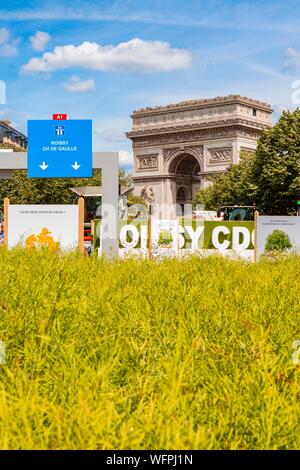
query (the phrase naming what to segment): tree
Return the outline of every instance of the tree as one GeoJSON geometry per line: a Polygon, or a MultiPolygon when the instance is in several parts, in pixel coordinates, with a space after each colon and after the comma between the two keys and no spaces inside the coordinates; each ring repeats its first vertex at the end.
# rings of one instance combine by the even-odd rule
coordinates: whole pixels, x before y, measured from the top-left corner
{"type": "Polygon", "coordinates": [[[33,179],[27,178],[26,170],[18,170],[13,173],[12,180],[0,180],[0,198],[2,204],[5,197],[9,197],[11,202],[15,204],[68,204],[72,195],[70,189],[71,187],[92,185],[97,186],[101,186],[101,174],[99,170],[94,170],[92,178],[65,178],[49,178],[33,179]]]}
{"type": "Polygon", "coordinates": [[[144,199],[140,196],[137,196],[131,193],[128,196],[127,200],[128,206],[131,206],[135,204],[141,204],[146,205],[146,203],[144,199]]]}
{"type": "Polygon", "coordinates": [[[258,207],[265,213],[283,215],[294,212],[294,195],[296,187],[299,183],[300,145],[300,109],[296,109],[294,112],[284,111],[276,125],[270,130],[263,133],[258,143],[255,160],[254,160],[251,173],[251,178],[256,187],[254,192],[258,207]]]}
{"type": "Polygon", "coordinates": [[[232,205],[236,204],[243,205],[252,205],[254,200],[253,194],[255,189],[250,180],[250,172],[254,154],[250,152],[242,152],[240,158],[240,163],[231,166],[229,170],[225,173],[213,176],[211,180],[211,184],[208,188],[200,190],[196,195],[194,202],[196,204],[203,204],[206,211],[207,210],[216,210],[223,205],[232,205]]]}
{"type": "Polygon", "coordinates": [[[258,143],[257,149],[254,155],[245,154],[241,156],[240,163],[233,165],[227,173],[217,176],[214,180],[212,186],[204,190],[200,190],[197,194],[194,202],[204,204],[206,209],[216,209],[222,205],[251,205],[255,202],[258,209],[264,213],[283,215],[295,213],[294,200],[295,189],[300,186],[300,108],[293,112],[285,111],[272,129],[263,131],[258,143]]]}
{"type": "MultiPolygon", "coordinates": [[[[122,187],[123,186],[128,187],[128,188],[133,187],[133,183],[132,176],[131,172],[126,171],[123,167],[119,171],[119,181],[122,187]]],[[[127,198],[127,202],[128,206],[130,206],[136,204],[146,204],[144,199],[140,196],[136,196],[132,191],[128,194],[127,198]]]]}
{"type": "Polygon", "coordinates": [[[132,176],[131,172],[127,171],[123,168],[120,168],[119,171],[119,182],[121,185],[122,186],[130,187],[133,185],[132,176]]]}

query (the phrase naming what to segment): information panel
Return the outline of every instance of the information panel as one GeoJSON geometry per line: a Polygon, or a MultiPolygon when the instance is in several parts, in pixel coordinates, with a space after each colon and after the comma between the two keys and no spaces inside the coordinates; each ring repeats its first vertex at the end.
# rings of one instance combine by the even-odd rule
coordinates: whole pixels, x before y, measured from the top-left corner
{"type": "Polygon", "coordinates": [[[22,245],[28,248],[39,246],[46,246],[55,250],[66,249],[76,249],[78,245],[78,232],[79,216],[78,205],[9,205],[8,210],[8,247],[11,248],[17,245],[22,245]]]}

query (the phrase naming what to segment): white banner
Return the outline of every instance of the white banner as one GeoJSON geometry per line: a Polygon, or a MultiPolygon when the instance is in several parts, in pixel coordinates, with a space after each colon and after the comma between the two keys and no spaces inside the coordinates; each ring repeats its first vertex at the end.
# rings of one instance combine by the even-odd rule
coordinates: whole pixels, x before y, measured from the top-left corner
{"type": "Polygon", "coordinates": [[[48,246],[55,249],[76,249],[78,245],[78,218],[79,216],[78,205],[8,205],[8,247],[13,247],[19,244],[29,247],[34,246],[48,246]]]}

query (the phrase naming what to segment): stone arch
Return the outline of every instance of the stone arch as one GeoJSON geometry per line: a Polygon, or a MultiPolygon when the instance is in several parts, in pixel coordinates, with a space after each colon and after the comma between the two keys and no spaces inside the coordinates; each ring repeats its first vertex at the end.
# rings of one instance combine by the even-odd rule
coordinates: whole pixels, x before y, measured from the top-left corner
{"type": "Polygon", "coordinates": [[[191,149],[186,149],[182,150],[177,149],[169,155],[168,159],[165,161],[164,166],[164,173],[168,175],[169,174],[173,172],[174,166],[177,167],[175,166],[181,162],[179,161],[183,162],[183,160],[188,158],[191,161],[193,158],[195,162],[195,165],[197,161],[199,168],[199,172],[204,170],[203,169],[203,155],[199,155],[199,152],[195,152],[195,151],[191,149]]]}
{"type": "Polygon", "coordinates": [[[176,189],[176,203],[181,204],[185,202],[188,197],[187,189],[186,187],[181,185],[177,188],[176,189]]]}
{"type": "Polygon", "coordinates": [[[197,154],[197,153],[190,150],[178,150],[173,153],[165,164],[165,168],[164,175],[171,179],[171,184],[173,188],[173,193],[175,197],[174,201],[182,207],[187,204],[191,204],[194,196],[197,191],[201,186],[201,173],[203,170],[203,164],[202,157],[197,154]]]}

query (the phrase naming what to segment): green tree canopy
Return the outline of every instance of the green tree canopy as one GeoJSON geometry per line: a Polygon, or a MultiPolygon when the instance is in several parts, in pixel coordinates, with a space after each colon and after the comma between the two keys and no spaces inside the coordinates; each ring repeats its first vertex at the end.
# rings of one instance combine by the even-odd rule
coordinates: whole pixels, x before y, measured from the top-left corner
{"type": "Polygon", "coordinates": [[[294,208],[294,196],[296,187],[299,183],[300,155],[300,109],[297,109],[293,112],[285,111],[277,123],[270,131],[264,132],[259,141],[254,162],[252,167],[251,178],[255,185],[255,197],[258,205],[261,210],[267,213],[280,214],[286,214],[292,212],[294,208]]]}
{"type": "Polygon", "coordinates": [[[195,203],[204,203],[206,209],[215,209],[222,205],[249,205],[255,203],[260,211],[265,213],[283,215],[291,213],[295,210],[294,196],[296,188],[300,186],[300,109],[296,109],[294,112],[284,111],[278,122],[272,129],[264,131],[259,140],[256,152],[253,156],[246,154],[241,156],[240,163],[233,165],[227,173],[217,176],[210,187],[197,193],[195,203]]]}
{"type": "Polygon", "coordinates": [[[200,190],[196,195],[194,202],[197,204],[203,204],[206,210],[215,210],[224,205],[232,205],[236,204],[243,205],[252,205],[254,201],[254,195],[255,187],[251,184],[250,175],[252,163],[254,157],[253,153],[247,152],[241,152],[240,163],[231,166],[228,172],[211,177],[211,185],[205,189],[200,190]]]}
{"type": "Polygon", "coordinates": [[[25,170],[18,170],[13,173],[12,179],[8,180],[0,180],[0,193],[1,205],[5,197],[9,197],[11,203],[16,204],[68,204],[72,195],[70,189],[71,187],[92,185],[96,186],[101,184],[101,175],[99,170],[94,171],[93,178],[59,179],[54,178],[40,179],[29,179],[25,170]]]}

